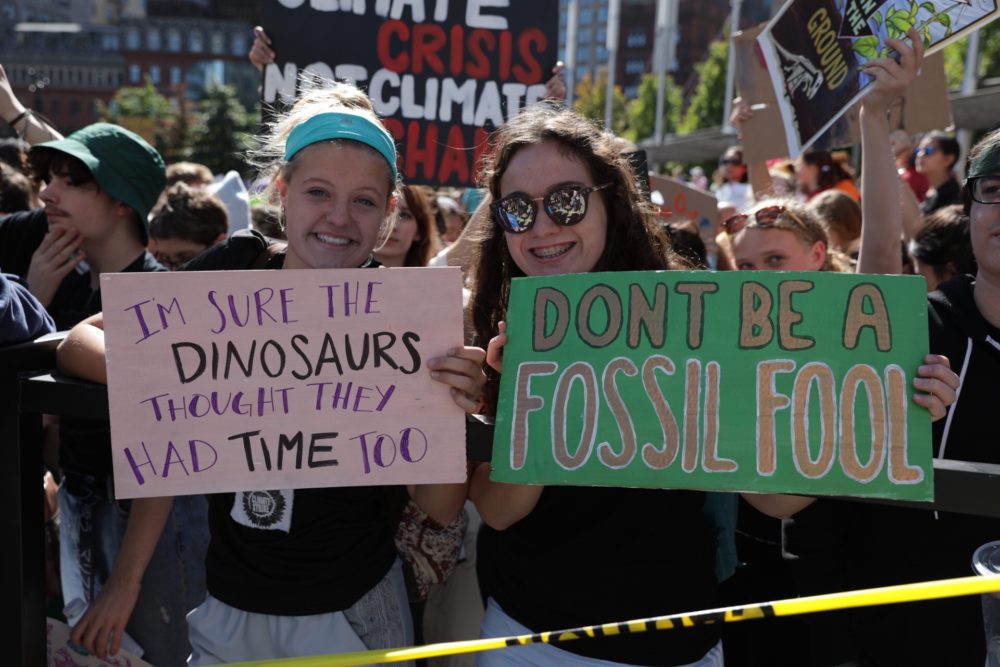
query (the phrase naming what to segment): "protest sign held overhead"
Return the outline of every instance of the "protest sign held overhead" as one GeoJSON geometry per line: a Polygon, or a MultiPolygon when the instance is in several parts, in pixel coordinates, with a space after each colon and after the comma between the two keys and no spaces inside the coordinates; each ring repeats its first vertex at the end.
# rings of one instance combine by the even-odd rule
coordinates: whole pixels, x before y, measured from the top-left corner
{"type": "Polygon", "coordinates": [[[304,70],[332,78],[352,80],[366,90],[400,148],[400,170],[407,184],[473,186],[479,157],[486,147],[487,134],[520,108],[541,99],[557,58],[558,4],[555,0],[527,3],[509,0],[423,1],[375,0],[331,3],[301,0],[267,0],[263,20],[277,58],[264,69],[262,91],[264,106],[294,100],[298,74],[304,70]]]}
{"type": "Polygon", "coordinates": [[[513,280],[491,478],[502,482],[780,492],[927,499],[933,496],[930,414],[912,402],[912,380],[927,351],[925,286],[913,277],[781,272],[717,273],[669,271],[606,273],[513,280]]]}
{"type": "Polygon", "coordinates": [[[844,113],[861,98],[874,79],[862,69],[868,61],[898,55],[885,43],[886,38],[905,39],[911,27],[917,31],[929,54],[994,20],[1000,15],[996,0],[789,0],[768,25],[758,39],[770,74],[781,112],[790,155],[794,157],[813,144],[844,113]]]}
{"type": "Polygon", "coordinates": [[[253,271],[214,272],[210,282],[199,272],[102,275],[108,366],[108,387],[116,497],[123,498],[233,491],[465,481],[465,420],[445,385],[432,380],[425,361],[462,345],[461,272],[457,269],[253,271]]]}
{"type": "MultiPolygon", "coordinates": [[[[790,155],[782,115],[768,69],[757,39],[767,24],[737,33],[733,39],[733,47],[736,51],[736,79],[740,97],[754,109],[754,116],[742,124],[741,143],[746,161],[752,163],[790,155]]],[[[890,129],[904,129],[909,135],[952,126],[952,118],[945,73],[943,53],[939,52],[925,58],[918,76],[890,112],[890,129]]],[[[860,144],[859,106],[861,102],[856,102],[810,145],[813,149],[826,150],[860,144]]]]}

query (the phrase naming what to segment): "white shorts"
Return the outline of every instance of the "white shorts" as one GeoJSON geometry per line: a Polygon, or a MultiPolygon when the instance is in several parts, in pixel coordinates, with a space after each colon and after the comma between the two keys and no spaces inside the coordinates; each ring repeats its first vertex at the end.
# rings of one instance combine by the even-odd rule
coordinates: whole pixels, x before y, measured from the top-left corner
{"type": "MultiPolygon", "coordinates": [[[[413,642],[413,632],[400,561],[397,560],[385,577],[348,610],[301,616],[283,616],[246,612],[230,606],[210,595],[187,616],[192,653],[187,663],[191,666],[320,655],[410,646],[413,642]]],[[[408,665],[413,663],[393,663],[408,665]]]]}

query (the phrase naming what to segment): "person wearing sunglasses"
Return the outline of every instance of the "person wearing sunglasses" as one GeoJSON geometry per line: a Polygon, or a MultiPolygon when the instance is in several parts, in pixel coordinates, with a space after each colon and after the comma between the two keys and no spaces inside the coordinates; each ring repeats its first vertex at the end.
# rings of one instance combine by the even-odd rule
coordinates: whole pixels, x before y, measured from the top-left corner
{"type": "Polygon", "coordinates": [[[744,161],[742,148],[738,146],[732,146],[726,150],[719,162],[722,178],[722,183],[717,189],[715,194],[718,201],[732,202],[741,212],[753,205],[754,199],[753,189],[749,181],[748,167],[744,161]]]}
{"type": "MultiPolygon", "coordinates": [[[[716,604],[715,548],[711,523],[704,514],[705,492],[504,484],[489,480],[490,464],[481,463],[472,471],[469,494],[483,518],[477,553],[481,589],[488,600],[481,633],[490,637],[631,618],[689,608],[710,608],[716,604]]],[[[483,172],[493,219],[483,229],[473,270],[472,319],[479,341],[491,341],[485,411],[495,413],[509,289],[512,278],[601,271],[656,270],[681,267],[657,225],[657,214],[636,188],[634,175],[611,135],[566,107],[544,104],[520,113],[497,131],[495,149],[483,172]]],[[[718,629],[709,626],[676,632],[651,633],[567,643],[560,646],[540,645],[480,653],[476,665],[723,665],[718,629]]]]}
{"type": "Polygon", "coordinates": [[[957,140],[943,132],[935,131],[924,136],[915,153],[917,171],[927,177],[930,188],[925,199],[920,205],[921,212],[925,216],[945,206],[961,203],[961,186],[954,176],[954,169],[959,159],[961,150],[957,140]]]}
{"type": "Polygon", "coordinates": [[[760,203],[748,213],[734,215],[723,221],[723,228],[729,237],[732,252],[737,270],[832,271],[849,271],[849,260],[837,253],[832,252],[827,234],[813,211],[807,206],[791,200],[772,199],[760,203]]]}

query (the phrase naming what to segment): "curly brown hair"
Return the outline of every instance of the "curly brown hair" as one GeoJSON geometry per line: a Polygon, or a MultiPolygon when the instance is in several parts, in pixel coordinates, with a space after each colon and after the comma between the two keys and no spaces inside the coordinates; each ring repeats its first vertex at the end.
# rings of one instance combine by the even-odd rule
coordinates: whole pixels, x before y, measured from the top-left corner
{"type": "MultiPolygon", "coordinates": [[[[670,250],[669,241],[658,226],[655,207],[641,196],[636,178],[627,159],[621,153],[614,137],[584,117],[558,103],[544,102],[526,109],[498,129],[491,139],[491,151],[485,159],[479,181],[489,191],[480,210],[491,210],[490,203],[500,197],[500,182],[514,155],[523,148],[545,142],[555,143],[568,160],[578,160],[586,166],[596,184],[611,183],[610,187],[593,194],[602,197],[607,211],[607,231],[604,250],[593,271],[658,270],[689,267],[670,250]]],[[[504,232],[491,216],[483,225],[473,261],[470,309],[478,345],[485,346],[498,330],[498,323],[506,319],[511,280],[525,275],[510,256],[504,232]]],[[[499,376],[487,366],[486,400],[489,408],[495,408],[499,376]]]]}

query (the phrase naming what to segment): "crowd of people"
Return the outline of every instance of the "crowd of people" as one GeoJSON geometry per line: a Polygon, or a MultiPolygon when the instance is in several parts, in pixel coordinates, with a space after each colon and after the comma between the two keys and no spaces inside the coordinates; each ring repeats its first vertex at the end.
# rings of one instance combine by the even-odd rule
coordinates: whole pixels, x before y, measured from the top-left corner
{"type": "MultiPolygon", "coordinates": [[[[385,487],[285,489],[270,494],[290,510],[282,521],[264,526],[249,520],[246,493],[116,500],[107,419],[47,419],[55,444],[45,462],[59,480],[60,591],[76,645],[102,657],[129,647],[155,666],[202,665],[394,647],[452,639],[506,636],[841,590],[966,575],[973,549],[1000,536],[1000,522],[978,517],[796,496],[497,483],[488,463],[469,461],[468,483],[385,487]]],[[[496,415],[511,279],[523,276],[704,268],[710,263],[681,250],[680,231],[664,222],[617,138],[553,99],[517,113],[496,131],[481,176],[482,189],[462,193],[402,183],[396,145],[363,92],[352,85],[304,77],[300,96],[265,128],[247,159],[266,186],[246,215],[212,192],[213,175],[194,164],[167,165],[143,138],[117,125],[98,122],[65,137],[18,101],[0,67],[0,115],[19,135],[0,190],[0,341],[24,340],[56,328],[70,331],[57,352],[62,372],[98,382],[107,382],[99,276],[105,272],[264,270],[462,266],[466,279],[466,344],[426,363],[428,371],[469,414],[496,415]],[[232,233],[233,216],[247,217],[247,227],[232,233]]],[[[914,141],[890,133],[887,110],[915,79],[923,49],[914,32],[909,41],[889,40],[901,58],[874,60],[866,67],[875,81],[861,108],[862,162],[858,180],[837,156],[813,150],[791,164],[747,165],[739,146],[725,151],[719,169],[718,269],[914,273],[927,277],[930,353],[913,372],[916,405],[934,419],[934,456],[1000,464],[986,410],[1000,354],[1000,130],[987,133],[971,151],[961,183],[957,142],[938,132],[914,141]]],[[[986,651],[978,599],[968,597],[778,620],[600,637],[558,645],[531,645],[442,660],[440,664],[515,665],[817,665],[982,665],[986,651]]],[[[259,30],[252,58],[273,58],[259,30]]],[[[732,121],[738,126],[753,112],[737,103],[732,121]]]]}

